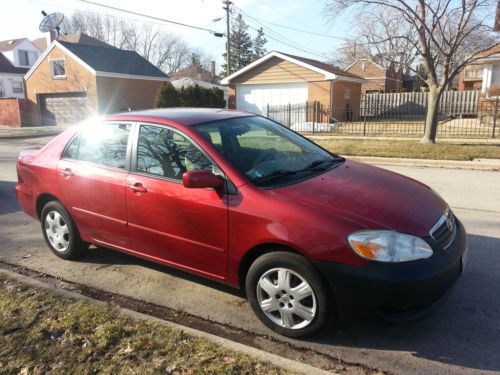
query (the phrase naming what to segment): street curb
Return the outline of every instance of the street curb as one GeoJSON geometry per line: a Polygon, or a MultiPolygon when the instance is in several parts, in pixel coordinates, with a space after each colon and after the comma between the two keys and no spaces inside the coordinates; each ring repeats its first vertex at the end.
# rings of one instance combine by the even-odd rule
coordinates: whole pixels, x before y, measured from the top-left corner
{"type": "MultiPolygon", "coordinates": [[[[320,135],[312,135],[310,134],[305,137],[316,140],[333,140],[337,139],[352,140],[372,140],[395,141],[393,140],[402,141],[419,141],[421,137],[390,136],[374,136],[338,135],[330,135],[326,134],[320,135]]],[[[461,143],[465,142],[468,143],[491,144],[500,144],[500,138],[453,138],[437,137],[436,140],[440,143],[461,143]]]]}
{"type": "MultiPolygon", "coordinates": [[[[117,309],[120,313],[131,318],[144,321],[149,321],[165,325],[172,328],[180,330],[187,334],[208,340],[225,348],[254,358],[260,361],[269,363],[276,366],[294,373],[311,374],[321,374],[326,375],[337,374],[308,365],[300,362],[285,358],[224,338],[192,328],[151,316],[118,306],[112,306],[117,309]]],[[[4,269],[0,269],[0,272],[18,281],[31,286],[49,291],[67,297],[83,300],[96,305],[107,307],[109,304],[78,293],[54,286],[32,278],[4,269]]]]}
{"type": "Polygon", "coordinates": [[[30,134],[26,133],[22,134],[1,134],[0,132],[0,140],[5,140],[26,139],[48,137],[56,136],[65,130],[58,130],[56,131],[52,131],[44,133],[34,133],[30,134]]]}
{"type": "Polygon", "coordinates": [[[376,165],[418,167],[454,169],[479,170],[484,171],[500,171],[500,159],[474,159],[470,161],[442,160],[420,159],[394,158],[359,156],[354,156],[342,155],[351,160],[352,160],[368,164],[376,165]]]}

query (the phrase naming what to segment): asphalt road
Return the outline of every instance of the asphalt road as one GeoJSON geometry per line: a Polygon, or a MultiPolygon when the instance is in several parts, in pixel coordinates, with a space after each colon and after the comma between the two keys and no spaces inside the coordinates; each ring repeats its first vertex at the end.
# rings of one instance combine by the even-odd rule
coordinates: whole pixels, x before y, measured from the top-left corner
{"type": "MultiPolygon", "coordinates": [[[[399,374],[461,374],[500,373],[500,172],[401,167],[385,167],[425,182],[446,198],[467,229],[470,248],[470,256],[463,277],[458,281],[450,298],[436,314],[426,320],[403,326],[384,326],[362,319],[349,319],[320,337],[307,341],[289,340],[296,346],[310,348],[352,362],[399,374]]],[[[46,139],[0,141],[0,260],[17,264],[71,281],[165,306],[253,332],[271,335],[280,340],[287,340],[275,335],[261,324],[254,316],[248,304],[238,293],[221,285],[177,271],[104,249],[93,250],[77,263],[60,260],[51,254],[44,243],[38,223],[20,212],[13,191],[16,179],[15,160],[20,149],[44,143],[46,139]]]]}

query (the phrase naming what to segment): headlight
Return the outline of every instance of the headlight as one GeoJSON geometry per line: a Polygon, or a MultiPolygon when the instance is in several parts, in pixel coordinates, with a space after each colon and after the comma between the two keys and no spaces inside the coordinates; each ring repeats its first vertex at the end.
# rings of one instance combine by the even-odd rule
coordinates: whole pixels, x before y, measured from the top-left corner
{"type": "Polygon", "coordinates": [[[429,245],[421,238],[388,230],[365,230],[363,231],[355,232],[348,236],[348,241],[355,252],[362,257],[371,260],[383,262],[403,262],[432,257],[433,252],[429,245]]]}

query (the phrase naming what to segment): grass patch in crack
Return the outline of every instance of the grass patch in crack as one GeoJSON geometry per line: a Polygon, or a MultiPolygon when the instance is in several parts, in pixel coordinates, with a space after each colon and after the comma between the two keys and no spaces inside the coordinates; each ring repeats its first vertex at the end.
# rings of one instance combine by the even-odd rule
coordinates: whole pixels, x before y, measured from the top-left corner
{"type": "Polygon", "coordinates": [[[95,373],[110,374],[138,373],[147,374],[282,374],[289,373],[272,365],[222,347],[207,340],[189,335],[179,330],[157,323],[137,320],[124,316],[111,306],[106,307],[92,304],[81,300],[65,297],[45,290],[34,288],[8,278],[0,273],[0,374],[45,374],[91,374],[95,373]]]}

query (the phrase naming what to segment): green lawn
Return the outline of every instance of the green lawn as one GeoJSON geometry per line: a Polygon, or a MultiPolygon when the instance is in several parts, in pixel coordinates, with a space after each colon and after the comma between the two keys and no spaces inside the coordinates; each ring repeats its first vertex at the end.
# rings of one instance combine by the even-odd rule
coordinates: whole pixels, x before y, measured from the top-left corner
{"type": "Polygon", "coordinates": [[[8,278],[0,273],[0,374],[90,374],[240,374],[282,374],[287,373],[281,369],[219,346],[207,340],[188,335],[179,330],[155,323],[140,321],[121,315],[118,311],[110,307],[97,306],[86,302],[65,297],[43,290],[30,287],[8,278]]]}
{"type": "Polygon", "coordinates": [[[431,145],[427,144],[422,144],[417,140],[394,140],[356,139],[334,138],[321,139],[320,137],[315,137],[313,141],[332,152],[342,155],[355,156],[392,157],[402,158],[454,160],[471,160],[475,158],[489,158],[500,159],[500,144],[462,143],[442,142],[431,145]]]}

